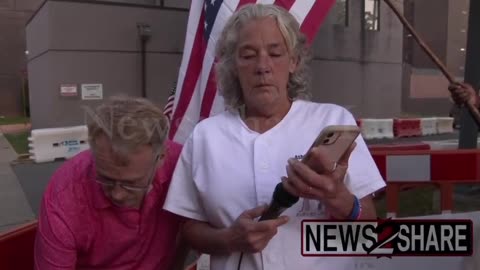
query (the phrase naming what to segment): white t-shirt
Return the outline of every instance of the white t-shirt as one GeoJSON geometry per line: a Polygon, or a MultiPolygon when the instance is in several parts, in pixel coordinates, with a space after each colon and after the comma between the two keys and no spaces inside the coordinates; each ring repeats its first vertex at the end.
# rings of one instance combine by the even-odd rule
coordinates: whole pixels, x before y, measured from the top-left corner
{"type": "MultiPolygon", "coordinates": [[[[209,222],[214,228],[228,228],[243,211],[269,203],[275,187],[286,174],[287,159],[304,155],[322,129],[329,125],[356,125],[355,118],[341,106],[297,100],[292,105],[286,116],[275,126],[262,134],[250,130],[243,121],[238,113],[225,112],[204,120],[197,125],[186,142],[176,167],[164,207],[168,211],[193,219],[209,222]]],[[[326,218],[325,208],[321,202],[301,198],[297,203],[282,214],[290,216],[290,221],[279,228],[278,232],[261,253],[244,255],[241,269],[292,270],[352,269],[352,259],[344,257],[302,257],[301,252],[301,219],[311,219],[326,218]]],[[[366,196],[386,186],[374,162],[362,137],[356,139],[357,145],[349,160],[349,166],[345,182],[349,190],[359,198],[366,196]]],[[[234,253],[229,256],[211,256],[211,270],[236,269],[240,253],[234,253]]]]}

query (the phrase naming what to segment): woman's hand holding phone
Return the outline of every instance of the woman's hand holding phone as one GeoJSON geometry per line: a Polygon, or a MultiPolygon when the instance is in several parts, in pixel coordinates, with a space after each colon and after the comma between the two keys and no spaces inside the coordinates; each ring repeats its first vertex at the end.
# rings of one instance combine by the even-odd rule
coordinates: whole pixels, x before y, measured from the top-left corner
{"type": "Polygon", "coordinates": [[[335,126],[335,128],[329,128],[319,136],[307,153],[302,161],[292,159],[288,160],[288,165],[286,166],[287,176],[282,178],[283,184],[286,190],[295,196],[322,201],[332,213],[331,214],[335,216],[345,217],[349,215],[353,205],[354,197],[346,187],[344,181],[348,168],[348,163],[350,156],[356,145],[354,141],[360,132],[354,128],[346,129],[335,126]],[[329,141],[328,138],[332,138],[333,142],[329,141]]]}

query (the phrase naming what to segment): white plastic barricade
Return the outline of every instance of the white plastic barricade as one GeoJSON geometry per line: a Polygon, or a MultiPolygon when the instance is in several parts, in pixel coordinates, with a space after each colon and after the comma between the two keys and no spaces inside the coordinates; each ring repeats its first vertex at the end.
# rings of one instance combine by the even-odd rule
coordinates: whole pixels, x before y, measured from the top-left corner
{"type": "Polygon", "coordinates": [[[31,135],[29,138],[29,143],[31,159],[38,163],[47,162],[51,162],[57,159],[67,159],[72,157],[80,152],[89,148],[88,139],[88,130],[86,126],[76,126],[72,127],[38,129],[32,130],[31,135]]]}
{"type": "Polygon", "coordinates": [[[453,126],[454,118],[450,117],[437,117],[437,128],[438,134],[453,133],[453,126]]]}
{"type": "Polygon", "coordinates": [[[366,139],[373,139],[390,138],[394,138],[393,129],[393,119],[361,119],[361,128],[362,136],[366,139]]]}
{"type": "Polygon", "coordinates": [[[420,119],[421,125],[422,136],[434,135],[438,133],[437,124],[437,118],[432,118],[422,118],[420,119]]]}

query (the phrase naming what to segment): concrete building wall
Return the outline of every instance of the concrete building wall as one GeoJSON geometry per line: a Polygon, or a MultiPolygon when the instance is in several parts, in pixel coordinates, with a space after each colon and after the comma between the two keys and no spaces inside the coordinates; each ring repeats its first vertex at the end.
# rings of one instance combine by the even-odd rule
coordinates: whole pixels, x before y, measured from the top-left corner
{"type": "MultiPolygon", "coordinates": [[[[459,81],[463,81],[465,58],[465,52],[460,49],[466,47],[468,16],[468,0],[406,0],[405,4],[410,6],[412,10],[407,10],[407,16],[420,36],[438,57],[452,75],[459,81]]],[[[426,54],[411,37],[405,36],[405,54],[410,56],[406,61],[408,76],[404,76],[404,84],[402,104],[402,110],[411,114],[426,115],[448,115],[453,105],[447,89],[449,82],[437,66],[428,58],[426,54]]]]}
{"type": "MultiPolygon", "coordinates": [[[[313,65],[313,95],[316,101],[337,103],[349,108],[356,117],[393,117],[401,114],[402,72],[402,61],[403,43],[402,26],[389,7],[380,0],[380,31],[365,30],[363,23],[363,1],[349,1],[349,23],[348,27],[333,24],[336,20],[335,13],[330,13],[326,21],[322,26],[314,42],[313,49],[315,55],[313,65]]],[[[399,3],[399,9],[403,10],[402,1],[395,1],[399,3]]]]}
{"type": "MultiPolygon", "coordinates": [[[[448,9],[449,5],[448,4],[449,0],[413,0],[412,2],[414,6],[413,23],[416,31],[429,46],[442,62],[446,62],[448,30],[448,18],[449,13],[448,9]]],[[[413,56],[412,63],[415,68],[437,68],[434,64],[411,37],[411,42],[414,42],[413,51],[413,56]]]]}
{"type": "Polygon", "coordinates": [[[100,101],[82,101],[80,84],[91,83],[102,83],[104,97],[116,94],[123,94],[135,96],[141,96],[141,73],[140,44],[137,32],[137,23],[147,23],[151,25],[152,33],[151,39],[147,44],[146,66],[147,74],[147,96],[162,107],[176,78],[180,62],[187,20],[188,11],[169,10],[136,6],[128,6],[73,2],[48,1],[27,26],[28,45],[30,50],[29,61],[30,83],[31,91],[30,96],[33,128],[41,128],[67,126],[83,124],[84,116],[83,106],[96,106],[100,101]],[[64,97],[60,95],[60,84],[78,84],[78,97],[64,97]]]}
{"type": "MultiPolygon", "coordinates": [[[[181,59],[188,15],[189,1],[165,1],[161,3],[164,7],[175,3],[175,9],[110,4],[57,1],[48,1],[27,26],[29,57],[32,120],[33,128],[57,127],[83,124],[82,106],[96,106],[98,101],[82,101],[79,85],[83,83],[103,83],[104,97],[121,93],[140,96],[140,45],[137,35],[136,23],[150,23],[153,36],[147,46],[147,96],[162,107],[177,76],[181,59]],[[78,97],[62,97],[59,93],[61,84],[78,84],[78,97]]],[[[358,117],[393,117],[401,113],[402,60],[402,26],[386,5],[380,4],[380,31],[366,31],[363,26],[363,1],[349,1],[348,27],[337,24],[337,13],[331,12],[313,42],[314,59],[312,64],[314,80],[312,90],[315,101],[336,103],[347,107],[358,117]]]]}
{"type": "Polygon", "coordinates": [[[23,114],[22,99],[22,80],[26,77],[25,36],[25,24],[33,12],[40,4],[42,0],[0,0],[0,98],[0,116],[15,116],[23,114]]]}
{"type": "Polygon", "coordinates": [[[462,77],[464,76],[467,38],[469,12],[469,0],[450,0],[449,3],[448,27],[447,50],[447,58],[446,63],[449,70],[457,76],[462,77]]]}

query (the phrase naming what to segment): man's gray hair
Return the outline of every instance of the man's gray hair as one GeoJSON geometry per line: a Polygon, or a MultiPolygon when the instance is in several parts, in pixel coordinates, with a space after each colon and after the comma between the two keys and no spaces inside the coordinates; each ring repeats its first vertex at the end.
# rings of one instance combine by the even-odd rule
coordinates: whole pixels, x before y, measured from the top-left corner
{"type": "Polygon", "coordinates": [[[95,150],[96,144],[96,139],[101,135],[106,135],[110,140],[115,152],[125,155],[143,145],[152,145],[153,151],[157,152],[162,149],[169,129],[169,124],[161,109],[146,99],[126,96],[115,96],[108,99],[93,111],[87,109],[86,114],[86,120],[88,128],[89,142],[92,149],[95,150]]]}
{"type": "Polygon", "coordinates": [[[311,58],[310,52],[305,35],[300,30],[300,25],[293,15],[284,9],[276,5],[249,4],[242,7],[229,18],[218,40],[216,50],[216,56],[218,61],[215,67],[216,71],[216,77],[219,90],[224,99],[226,108],[234,111],[244,104],[241,86],[235,71],[235,56],[239,40],[239,34],[243,26],[249,21],[267,17],[271,17],[275,19],[282,34],[286,42],[288,51],[291,56],[297,59],[297,69],[290,75],[287,87],[289,99],[307,99],[310,97],[308,89],[310,78],[308,62],[311,58]]]}

